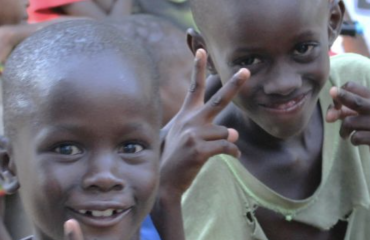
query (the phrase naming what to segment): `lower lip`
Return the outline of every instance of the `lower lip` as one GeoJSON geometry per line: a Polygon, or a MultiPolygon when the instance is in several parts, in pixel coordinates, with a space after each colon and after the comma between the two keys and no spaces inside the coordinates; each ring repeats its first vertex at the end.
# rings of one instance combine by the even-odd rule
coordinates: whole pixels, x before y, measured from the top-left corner
{"type": "Polygon", "coordinates": [[[117,224],[125,218],[131,212],[132,208],[129,208],[122,212],[109,217],[95,217],[88,215],[82,214],[75,210],[71,209],[68,210],[71,214],[73,219],[77,220],[80,224],[84,224],[84,225],[93,227],[98,228],[106,228],[111,227],[117,224]]]}
{"type": "Polygon", "coordinates": [[[309,95],[309,93],[305,93],[302,97],[295,98],[299,100],[293,104],[295,105],[290,106],[286,108],[277,108],[269,107],[262,105],[259,106],[263,108],[266,110],[271,113],[276,114],[284,115],[285,114],[293,114],[299,112],[303,107],[309,95]]]}

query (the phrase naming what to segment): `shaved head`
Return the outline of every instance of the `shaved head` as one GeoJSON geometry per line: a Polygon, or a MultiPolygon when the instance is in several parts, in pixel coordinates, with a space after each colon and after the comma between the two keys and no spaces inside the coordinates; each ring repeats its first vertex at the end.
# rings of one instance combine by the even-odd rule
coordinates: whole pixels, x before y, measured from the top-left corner
{"type": "Polygon", "coordinates": [[[75,20],[54,24],[38,32],[20,44],[13,52],[6,63],[3,75],[3,90],[4,118],[5,134],[11,138],[20,123],[21,124],[27,114],[31,114],[36,111],[37,106],[37,102],[49,93],[56,81],[61,81],[62,76],[58,76],[65,68],[68,72],[68,66],[71,66],[70,59],[75,58],[81,59],[86,58],[97,58],[107,52],[113,53],[134,64],[134,66],[140,66],[147,71],[151,71],[153,78],[150,82],[154,103],[159,99],[158,94],[157,72],[153,65],[149,55],[143,47],[137,44],[133,40],[125,39],[114,27],[91,20],[75,20]]]}

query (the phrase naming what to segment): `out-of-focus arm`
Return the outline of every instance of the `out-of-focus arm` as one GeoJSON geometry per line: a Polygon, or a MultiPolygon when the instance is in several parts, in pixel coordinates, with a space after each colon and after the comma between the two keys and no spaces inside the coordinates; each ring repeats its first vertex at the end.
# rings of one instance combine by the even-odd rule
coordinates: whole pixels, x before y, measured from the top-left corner
{"type": "Polygon", "coordinates": [[[103,20],[107,18],[113,19],[117,19],[121,18],[130,14],[132,10],[132,0],[115,0],[114,4],[113,4],[109,10],[106,9],[107,6],[97,2],[93,1],[84,1],[72,3],[61,7],[61,8],[66,15],[78,17],[87,17],[99,20],[103,20]]]}

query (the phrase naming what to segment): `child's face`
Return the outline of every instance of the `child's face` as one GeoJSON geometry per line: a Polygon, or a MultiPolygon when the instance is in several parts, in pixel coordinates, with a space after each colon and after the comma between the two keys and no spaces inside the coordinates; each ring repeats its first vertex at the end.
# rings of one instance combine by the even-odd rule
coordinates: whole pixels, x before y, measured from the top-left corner
{"type": "Polygon", "coordinates": [[[19,23],[27,20],[27,11],[26,11],[28,3],[28,0],[0,0],[0,25],[18,24],[19,23]]]}
{"type": "Polygon", "coordinates": [[[160,124],[157,111],[153,103],[151,87],[144,83],[151,75],[137,66],[141,65],[126,61],[113,54],[105,54],[96,59],[72,58],[50,71],[49,77],[55,80],[55,76],[60,80],[52,81],[52,86],[40,94],[38,105],[28,124],[19,129],[12,146],[13,151],[10,157],[15,160],[22,198],[25,204],[25,208],[31,218],[36,230],[37,239],[63,239],[63,223],[72,217],[80,223],[85,239],[99,239],[120,240],[129,239],[139,227],[143,219],[150,211],[155,197],[158,180],[159,140],[159,132],[160,124]]]}
{"type": "Polygon", "coordinates": [[[252,75],[234,101],[247,115],[252,120],[270,134],[279,138],[286,138],[299,132],[306,126],[317,104],[318,95],[328,77],[329,69],[329,59],[328,54],[330,42],[333,34],[329,33],[329,21],[341,21],[330,16],[328,2],[324,0],[305,1],[291,0],[269,1],[246,1],[234,0],[226,4],[224,0],[222,6],[216,4],[212,26],[203,30],[206,47],[210,54],[216,69],[224,83],[242,67],[248,68],[252,75]]]}

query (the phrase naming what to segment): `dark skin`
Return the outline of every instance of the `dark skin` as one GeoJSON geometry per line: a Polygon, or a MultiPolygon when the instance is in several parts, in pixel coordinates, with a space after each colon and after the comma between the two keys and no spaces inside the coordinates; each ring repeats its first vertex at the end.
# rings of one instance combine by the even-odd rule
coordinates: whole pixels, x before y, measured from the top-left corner
{"type": "Polygon", "coordinates": [[[119,19],[123,17],[131,14],[132,8],[132,0],[90,0],[88,1],[82,1],[69,4],[60,7],[55,9],[55,10],[63,12],[65,15],[77,17],[87,17],[100,20],[109,19],[119,19]]]}
{"type": "MultiPolygon", "coordinates": [[[[267,1],[252,2],[235,0],[231,2],[227,1],[208,2],[213,14],[205,16],[205,22],[199,25],[203,35],[189,31],[189,44],[194,53],[200,48],[206,48],[209,53],[208,67],[214,74],[218,74],[223,84],[229,83],[228,79],[241,68],[248,68],[251,72],[251,76],[241,88],[231,105],[216,119],[216,123],[237,130],[240,136],[236,144],[241,153],[240,160],[245,167],[263,183],[276,192],[290,199],[306,199],[314,193],[321,181],[323,117],[328,122],[342,121],[342,128],[339,134],[344,138],[350,137],[353,145],[370,145],[370,128],[367,124],[370,120],[370,92],[366,87],[351,83],[338,88],[334,88],[329,92],[333,99],[333,105],[327,110],[320,107],[318,96],[329,75],[329,48],[339,33],[344,10],[343,3],[331,3],[319,0],[313,2],[284,0],[274,4],[267,1]],[[212,25],[206,22],[213,20],[212,25]]],[[[258,209],[255,214],[269,240],[291,239],[295,240],[308,239],[331,240],[345,239],[346,224],[340,222],[329,231],[325,231],[297,222],[288,222],[280,215],[266,209],[258,209]]],[[[184,129],[183,133],[189,134],[195,143],[190,149],[203,149],[196,155],[200,158],[193,164],[192,174],[184,176],[182,180],[178,177],[178,196],[189,186],[197,171],[212,153],[212,148],[205,148],[202,142],[218,135],[210,130],[206,134],[193,126],[202,126],[205,130],[209,123],[204,123],[204,118],[185,122],[177,121],[173,122],[173,129],[184,129]]],[[[164,154],[168,161],[186,162],[191,163],[194,157],[189,149],[188,155],[164,154]]],[[[167,142],[173,143],[176,137],[182,139],[185,143],[179,143],[178,150],[186,146],[186,136],[180,135],[167,137],[167,142]]]]}
{"type": "Polygon", "coordinates": [[[77,2],[65,5],[54,9],[54,10],[63,14],[58,19],[32,24],[19,24],[27,21],[27,14],[26,9],[28,4],[28,0],[0,0],[0,4],[7,7],[0,9],[0,64],[4,64],[11,51],[22,41],[29,36],[41,29],[57,22],[82,18],[90,18],[100,20],[110,19],[114,20],[121,19],[122,17],[130,15],[132,10],[132,0],[95,0],[77,2]]]}
{"type": "Polygon", "coordinates": [[[142,221],[151,209],[155,199],[158,184],[159,138],[160,119],[152,100],[152,89],[142,79],[150,79],[149,71],[143,71],[137,66],[146,66],[142,61],[125,59],[113,52],[108,52],[96,58],[81,56],[71,56],[66,64],[64,60],[62,69],[52,71],[48,93],[37,99],[37,109],[27,119],[11,142],[4,143],[1,155],[1,176],[14,176],[3,185],[6,192],[11,193],[20,188],[26,211],[32,218],[35,240],[53,239],[58,240],[64,239],[68,232],[64,233],[63,226],[68,219],[76,219],[85,239],[131,240],[139,229],[142,221]],[[53,81],[53,76],[57,76],[63,81],[53,81]],[[104,217],[98,216],[103,213],[111,215],[104,217]],[[98,63],[100,71],[94,71],[98,63]]]}

